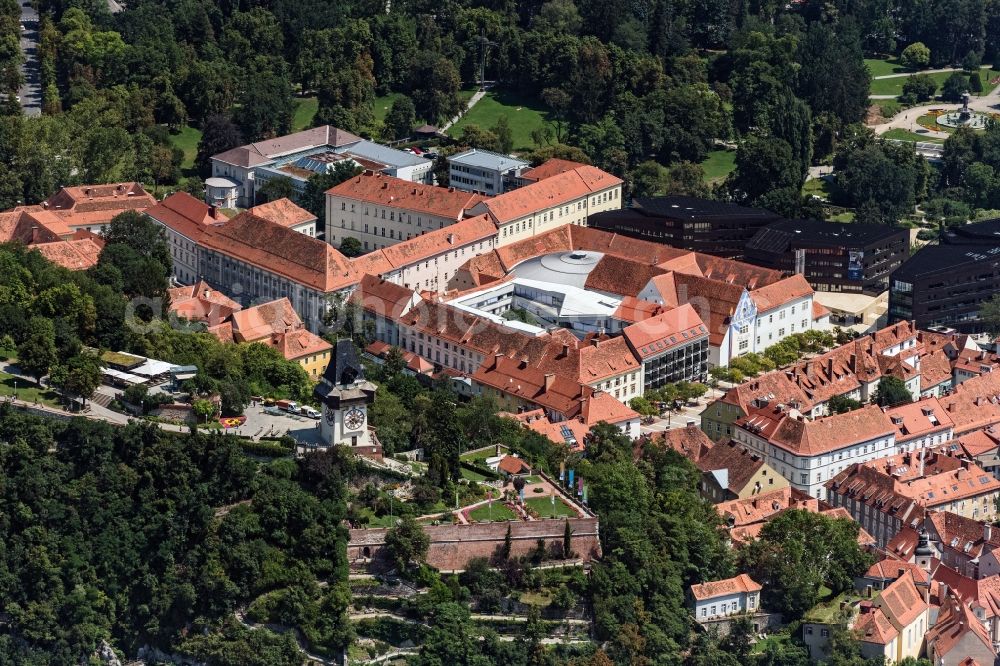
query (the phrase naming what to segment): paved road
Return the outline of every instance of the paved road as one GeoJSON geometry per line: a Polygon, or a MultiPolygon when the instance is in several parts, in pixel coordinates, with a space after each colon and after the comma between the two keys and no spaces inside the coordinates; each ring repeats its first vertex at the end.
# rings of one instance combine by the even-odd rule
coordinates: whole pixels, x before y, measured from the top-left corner
{"type": "MultiPolygon", "coordinates": [[[[947,138],[948,134],[943,132],[931,132],[919,126],[916,121],[920,117],[935,109],[953,111],[961,108],[961,104],[949,103],[932,103],[906,109],[887,121],[872,127],[876,134],[882,134],[894,128],[904,129],[931,137],[940,138],[947,138]]],[[[1000,86],[996,86],[988,95],[980,97],[971,97],[969,104],[970,110],[993,113],[1000,111],[1000,86]]]]}
{"type": "Polygon", "coordinates": [[[470,99],[467,104],[466,108],[440,128],[441,133],[447,131],[450,127],[456,123],[483,98],[488,91],[488,86],[487,88],[478,90],[470,99]]]}
{"type": "Polygon", "coordinates": [[[21,32],[21,48],[25,58],[21,68],[24,79],[24,83],[18,91],[25,116],[39,116],[41,112],[42,94],[38,57],[38,30],[39,18],[35,9],[29,6],[25,6],[24,0],[20,0],[21,4],[21,23],[27,28],[21,32]]]}
{"type": "MultiPolygon", "coordinates": [[[[940,68],[936,69],[931,69],[907,72],[876,76],[872,77],[875,80],[882,80],[886,79],[908,77],[917,74],[930,74],[951,72],[960,71],[958,72],[965,71],[961,68],[940,68]]],[[[987,64],[985,65],[981,65],[981,69],[990,69],[993,65],[987,64]]]]}

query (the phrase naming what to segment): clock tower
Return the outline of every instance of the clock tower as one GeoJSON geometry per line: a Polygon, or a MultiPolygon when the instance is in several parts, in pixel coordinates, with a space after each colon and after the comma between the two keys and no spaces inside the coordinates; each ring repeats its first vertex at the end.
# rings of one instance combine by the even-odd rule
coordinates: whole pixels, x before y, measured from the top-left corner
{"type": "Polygon", "coordinates": [[[336,345],[329,364],[321,380],[314,389],[314,395],[323,407],[320,425],[322,440],[327,445],[348,445],[359,455],[378,459],[382,457],[381,445],[368,425],[367,409],[374,399],[377,386],[364,378],[364,371],[351,340],[339,339],[336,345]]]}

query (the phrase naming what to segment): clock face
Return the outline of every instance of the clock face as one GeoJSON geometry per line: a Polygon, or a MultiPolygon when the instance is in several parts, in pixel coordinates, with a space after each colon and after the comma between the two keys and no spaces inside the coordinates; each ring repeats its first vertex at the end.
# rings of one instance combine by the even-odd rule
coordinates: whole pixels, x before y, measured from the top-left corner
{"type": "Polygon", "coordinates": [[[364,413],[360,409],[354,408],[345,413],[344,423],[347,428],[351,430],[358,430],[364,425],[365,419],[364,413]]]}
{"type": "Polygon", "coordinates": [[[336,412],[328,407],[325,407],[325,417],[328,424],[333,425],[336,419],[336,412]]]}

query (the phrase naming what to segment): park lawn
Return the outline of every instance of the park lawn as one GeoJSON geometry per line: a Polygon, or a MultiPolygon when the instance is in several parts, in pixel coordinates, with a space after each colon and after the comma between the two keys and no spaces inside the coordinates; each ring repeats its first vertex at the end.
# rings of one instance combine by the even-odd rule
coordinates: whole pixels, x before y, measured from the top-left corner
{"type": "MultiPolygon", "coordinates": [[[[23,378],[16,378],[16,399],[28,402],[38,402],[51,407],[60,408],[62,404],[59,394],[52,390],[43,387],[39,388],[35,383],[23,378]]],[[[0,371],[0,397],[14,396],[15,391],[15,376],[0,371]]]]}
{"type": "Polygon", "coordinates": [[[735,151],[729,150],[718,150],[709,152],[707,158],[700,163],[705,175],[705,181],[710,184],[722,181],[735,169],[735,151]]]}
{"type": "Polygon", "coordinates": [[[832,195],[833,183],[828,178],[813,178],[806,181],[801,189],[804,196],[817,196],[828,201],[832,195]]]}
{"type": "Polygon", "coordinates": [[[751,650],[752,654],[760,654],[765,652],[770,645],[782,646],[791,644],[790,637],[788,633],[774,633],[776,634],[771,634],[762,639],[757,641],[753,646],[751,650]]]}
{"type": "Polygon", "coordinates": [[[478,482],[482,482],[488,480],[488,477],[485,475],[470,469],[463,467],[461,469],[461,474],[462,478],[469,481],[478,482]]]}
{"type": "MultiPolygon", "coordinates": [[[[460,460],[463,461],[477,463],[482,463],[488,458],[496,455],[496,448],[492,446],[478,450],[466,452],[460,455],[460,460]]],[[[508,452],[508,448],[500,445],[500,453],[503,454],[508,452]]]]}
{"type": "Polygon", "coordinates": [[[943,140],[935,137],[928,136],[913,132],[900,128],[893,128],[881,135],[884,139],[934,143],[943,143],[943,140]]]}
{"type": "Polygon", "coordinates": [[[546,122],[547,109],[542,103],[516,94],[504,92],[489,92],[455,124],[447,131],[451,136],[458,137],[466,125],[474,124],[483,129],[490,129],[494,127],[501,116],[506,116],[512,131],[514,151],[531,151],[534,145],[531,136],[532,131],[542,128],[546,122]]]}
{"type": "Polygon", "coordinates": [[[1000,84],[1000,70],[995,68],[988,70],[981,70],[980,74],[983,84],[983,91],[980,95],[985,95],[989,93],[1000,84]],[[995,79],[996,83],[992,83],[995,79]]]}
{"type": "Polygon", "coordinates": [[[849,223],[854,221],[855,215],[853,211],[848,211],[828,217],[828,220],[834,222],[849,223]]]}
{"type": "Polygon", "coordinates": [[[306,98],[295,98],[295,110],[292,122],[292,131],[299,131],[311,127],[315,115],[318,109],[318,100],[314,97],[306,98]]]}
{"type": "MultiPolygon", "coordinates": [[[[886,79],[873,79],[871,83],[870,94],[875,95],[891,95],[898,96],[902,94],[902,90],[905,83],[912,74],[907,74],[886,79]]],[[[954,72],[938,72],[926,75],[935,80],[939,90],[944,81],[954,72]]]]}
{"type": "Polygon", "coordinates": [[[470,519],[477,522],[504,521],[518,519],[513,511],[505,505],[497,501],[493,501],[492,511],[488,503],[470,511],[469,516],[470,519]]]}
{"type": "Polygon", "coordinates": [[[181,166],[182,171],[186,171],[194,168],[198,145],[202,135],[201,130],[190,126],[183,126],[177,134],[171,134],[171,140],[174,146],[181,149],[184,153],[184,157],[181,166]]]}
{"type": "Polygon", "coordinates": [[[864,61],[873,77],[905,73],[911,73],[912,71],[905,68],[900,64],[897,58],[894,57],[890,58],[866,58],[864,61]]]}
{"type": "Polygon", "coordinates": [[[560,498],[556,498],[554,507],[549,497],[542,497],[538,498],[529,498],[525,500],[526,505],[538,514],[539,518],[577,517],[577,513],[560,498]]]}
{"type": "Polygon", "coordinates": [[[395,100],[403,96],[403,93],[389,93],[387,95],[376,97],[373,103],[374,117],[377,122],[382,123],[395,100]]]}

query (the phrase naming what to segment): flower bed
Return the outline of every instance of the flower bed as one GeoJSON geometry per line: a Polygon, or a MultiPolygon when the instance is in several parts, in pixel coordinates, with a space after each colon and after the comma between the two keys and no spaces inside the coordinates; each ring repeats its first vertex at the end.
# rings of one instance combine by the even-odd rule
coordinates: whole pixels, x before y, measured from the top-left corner
{"type": "Polygon", "coordinates": [[[225,428],[237,428],[243,425],[246,421],[246,416],[239,416],[237,417],[227,417],[219,419],[219,423],[225,428]]]}

